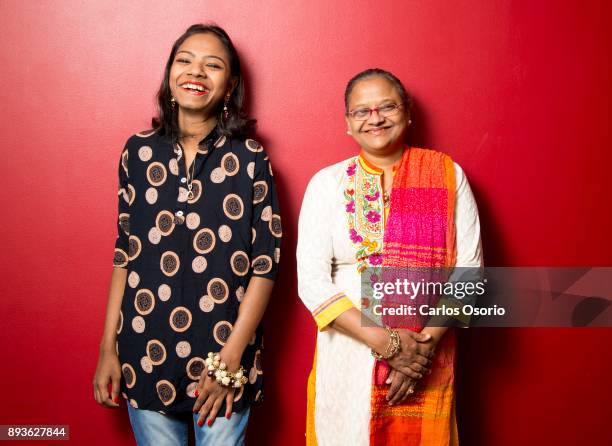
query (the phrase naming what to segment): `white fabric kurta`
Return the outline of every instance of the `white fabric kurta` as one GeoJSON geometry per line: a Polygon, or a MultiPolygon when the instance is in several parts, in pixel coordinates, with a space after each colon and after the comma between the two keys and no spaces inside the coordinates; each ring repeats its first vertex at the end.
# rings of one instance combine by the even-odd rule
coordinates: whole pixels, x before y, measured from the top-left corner
{"type": "MultiPolygon", "coordinates": [[[[343,293],[351,300],[356,308],[360,308],[361,283],[355,256],[355,248],[349,237],[343,192],[349,159],[322,169],[309,182],[303,201],[299,219],[297,255],[298,283],[298,294],[311,313],[332,296],[343,293]]],[[[314,420],[318,446],[367,446],[369,442],[370,396],[374,360],[369,347],[331,328],[325,328],[317,336],[316,391],[314,420]]],[[[456,187],[456,206],[455,219],[457,239],[457,266],[468,267],[482,266],[479,219],[476,205],[467,180],[461,168],[455,163],[456,187]]]]}

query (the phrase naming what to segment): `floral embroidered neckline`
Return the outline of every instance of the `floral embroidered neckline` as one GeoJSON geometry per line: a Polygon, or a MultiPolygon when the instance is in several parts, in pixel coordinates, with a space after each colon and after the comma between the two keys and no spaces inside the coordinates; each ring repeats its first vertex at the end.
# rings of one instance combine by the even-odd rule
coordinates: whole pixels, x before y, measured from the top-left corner
{"type": "Polygon", "coordinates": [[[349,237],[356,249],[357,268],[360,273],[367,268],[381,266],[383,258],[382,254],[384,231],[384,204],[381,191],[380,176],[380,171],[375,170],[366,165],[364,160],[360,155],[349,160],[346,172],[346,183],[344,191],[345,205],[345,211],[348,223],[349,237]]]}

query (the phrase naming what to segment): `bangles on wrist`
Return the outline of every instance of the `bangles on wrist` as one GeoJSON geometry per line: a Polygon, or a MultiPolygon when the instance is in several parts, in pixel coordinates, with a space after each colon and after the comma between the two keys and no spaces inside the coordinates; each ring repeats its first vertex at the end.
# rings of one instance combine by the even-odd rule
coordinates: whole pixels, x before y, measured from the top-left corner
{"type": "Polygon", "coordinates": [[[396,355],[401,349],[401,343],[399,333],[395,330],[390,329],[389,327],[385,327],[390,336],[389,343],[386,348],[383,354],[378,353],[373,349],[371,349],[371,353],[374,358],[378,360],[386,360],[390,359],[396,355]]]}
{"type": "Polygon", "coordinates": [[[225,387],[239,388],[246,384],[248,380],[244,373],[245,371],[241,365],[237,372],[230,372],[227,368],[226,363],[222,362],[219,353],[209,352],[205,361],[207,369],[207,376],[216,380],[217,383],[225,387]]]}

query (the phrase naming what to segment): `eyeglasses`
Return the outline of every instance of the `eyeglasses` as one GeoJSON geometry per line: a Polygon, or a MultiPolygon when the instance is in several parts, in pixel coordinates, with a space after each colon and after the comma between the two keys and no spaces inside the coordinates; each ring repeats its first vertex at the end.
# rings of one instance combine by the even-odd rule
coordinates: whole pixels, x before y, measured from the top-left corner
{"type": "Polygon", "coordinates": [[[402,104],[396,104],[392,103],[372,108],[359,108],[348,112],[347,115],[353,119],[359,121],[363,121],[369,119],[373,112],[377,112],[380,116],[384,117],[388,117],[397,114],[402,106],[402,104]]]}

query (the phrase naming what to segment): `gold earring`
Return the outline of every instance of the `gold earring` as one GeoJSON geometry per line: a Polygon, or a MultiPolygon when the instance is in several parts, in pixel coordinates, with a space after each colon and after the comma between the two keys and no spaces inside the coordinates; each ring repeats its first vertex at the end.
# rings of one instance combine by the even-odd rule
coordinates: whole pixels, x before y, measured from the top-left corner
{"type": "Polygon", "coordinates": [[[230,93],[228,93],[225,98],[223,110],[223,114],[224,120],[227,120],[229,117],[228,104],[230,96],[230,93]]]}

